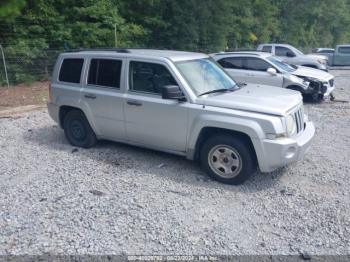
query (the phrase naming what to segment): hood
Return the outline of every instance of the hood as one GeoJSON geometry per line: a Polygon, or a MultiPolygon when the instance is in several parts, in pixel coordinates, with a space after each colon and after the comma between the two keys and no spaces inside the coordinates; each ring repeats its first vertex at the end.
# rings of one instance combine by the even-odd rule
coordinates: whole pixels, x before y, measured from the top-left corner
{"type": "Polygon", "coordinates": [[[281,88],[263,85],[248,84],[240,89],[233,92],[212,94],[207,96],[197,98],[197,103],[203,105],[234,109],[261,113],[274,115],[283,116],[291,109],[302,103],[302,95],[298,92],[281,88]]]}
{"type": "Polygon", "coordinates": [[[312,54],[307,54],[304,56],[311,57],[317,59],[329,60],[328,59],[328,57],[324,55],[312,54]]]}
{"type": "Polygon", "coordinates": [[[310,67],[298,66],[297,68],[292,74],[297,76],[313,78],[323,82],[325,81],[329,81],[330,79],[334,78],[333,75],[321,70],[312,68],[310,67]]]}

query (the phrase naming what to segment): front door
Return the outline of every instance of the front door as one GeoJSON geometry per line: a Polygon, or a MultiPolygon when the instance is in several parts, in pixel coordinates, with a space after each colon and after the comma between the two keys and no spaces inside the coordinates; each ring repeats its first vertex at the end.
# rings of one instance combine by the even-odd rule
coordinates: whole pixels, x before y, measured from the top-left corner
{"type": "Polygon", "coordinates": [[[244,68],[244,57],[234,56],[232,57],[227,57],[220,59],[217,61],[233,79],[238,83],[250,83],[249,74],[244,68]]]}
{"type": "Polygon", "coordinates": [[[188,111],[186,106],[187,102],[180,102],[176,100],[166,100],[161,98],[161,88],[166,85],[178,85],[167,65],[150,61],[132,60],[129,63],[129,69],[128,90],[124,101],[126,127],[127,137],[130,142],[158,149],[163,149],[172,151],[185,152],[186,150],[188,111]]]}
{"type": "Polygon", "coordinates": [[[282,87],[283,85],[283,75],[277,72],[277,75],[272,75],[266,71],[270,68],[274,68],[272,65],[262,59],[253,57],[245,57],[244,67],[249,77],[249,82],[256,84],[267,85],[271,86],[282,87]]]}

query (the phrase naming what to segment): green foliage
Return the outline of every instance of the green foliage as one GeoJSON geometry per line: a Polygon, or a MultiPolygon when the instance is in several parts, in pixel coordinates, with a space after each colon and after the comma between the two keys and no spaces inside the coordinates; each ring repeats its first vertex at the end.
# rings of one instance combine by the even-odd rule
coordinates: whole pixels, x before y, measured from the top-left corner
{"type": "Polygon", "coordinates": [[[275,37],[281,42],[286,42],[301,47],[314,47],[319,46],[332,47],[338,44],[350,42],[350,1],[346,0],[304,0],[302,1],[286,0],[279,4],[281,21],[280,28],[282,33],[275,37]]]}
{"type": "Polygon", "coordinates": [[[258,44],[264,42],[284,42],[300,47],[332,47],[337,44],[350,42],[350,0],[236,0],[79,0],[0,0],[0,42],[5,48],[5,52],[9,59],[10,78],[14,83],[49,75],[56,55],[65,48],[114,47],[146,47],[211,52],[240,48],[254,48],[258,44]]]}
{"type": "Polygon", "coordinates": [[[25,6],[25,0],[1,0],[0,3],[0,19],[2,19],[9,20],[15,16],[20,14],[20,10],[25,6]]]}

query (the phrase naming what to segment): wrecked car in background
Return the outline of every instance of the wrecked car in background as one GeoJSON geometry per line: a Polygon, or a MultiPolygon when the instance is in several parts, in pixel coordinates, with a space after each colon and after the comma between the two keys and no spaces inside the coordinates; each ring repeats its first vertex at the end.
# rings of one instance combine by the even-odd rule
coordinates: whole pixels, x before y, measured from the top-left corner
{"type": "Polygon", "coordinates": [[[212,56],[237,82],[260,84],[286,88],[299,91],[305,96],[310,98],[315,101],[319,101],[327,97],[333,97],[332,93],[335,89],[334,76],[321,70],[300,66],[294,66],[284,63],[278,58],[269,53],[259,52],[233,52],[212,54],[212,56]]]}

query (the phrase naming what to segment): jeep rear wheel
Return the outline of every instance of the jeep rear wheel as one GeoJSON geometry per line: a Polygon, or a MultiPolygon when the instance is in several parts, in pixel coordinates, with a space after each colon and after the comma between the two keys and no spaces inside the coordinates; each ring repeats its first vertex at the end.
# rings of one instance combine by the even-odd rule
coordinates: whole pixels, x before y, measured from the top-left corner
{"type": "Polygon", "coordinates": [[[63,124],[64,131],[67,138],[71,145],[85,148],[89,148],[95,145],[97,141],[96,136],[90,125],[83,112],[79,110],[73,110],[68,112],[64,119],[63,124]]]}
{"type": "Polygon", "coordinates": [[[202,167],[206,172],[209,175],[216,180],[228,184],[239,185],[246,181],[250,176],[256,172],[257,168],[257,164],[253,152],[248,144],[240,139],[230,135],[218,135],[210,138],[205,142],[202,148],[200,158],[202,167]]]}

